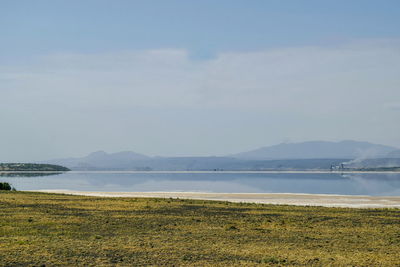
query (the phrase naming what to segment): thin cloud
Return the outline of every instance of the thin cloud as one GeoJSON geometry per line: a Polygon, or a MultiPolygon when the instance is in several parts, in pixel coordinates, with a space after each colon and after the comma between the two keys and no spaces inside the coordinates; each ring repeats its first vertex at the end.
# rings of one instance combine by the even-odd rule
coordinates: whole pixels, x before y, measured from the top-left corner
{"type": "MultiPolygon", "coordinates": [[[[99,54],[53,54],[38,58],[25,66],[11,65],[0,65],[1,118],[4,122],[21,123],[20,127],[14,127],[16,131],[27,131],[18,135],[22,138],[39,130],[31,128],[44,121],[42,130],[34,135],[44,140],[51,139],[51,133],[64,136],[45,123],[51,122],[58,127],[72,131],[71,127],[84,127],[92,122],[92,127],[85,128],[85,135],[98,135],[104,131],[101,114],[106,114],[108,122],[115,128],[106,130],[108,135],[99,136],[97,142],[111,138],[117,138],[108,150],[112,151],[146,136],[146,128],[161,135],[167,126],[162,121],[149,127],[142,121],[138,110],[152,110],[151,118],[164,117],[167,109],[175,115],[168,118],[168,123],[176,127],[175,133],[187,131],[187,124],[192,124],[193,136],[201,132],[189,118],[192,111],[197,121],[210,121],[202,135],[212,136],[211,131],[218,131],[221,136],[227,136],[239,130],[252,141],[245,148],[282,141],[283,136],[292,140],[313,139],[360,139],[373,141],[386,140],[395,145],[397,138],[394,133],[400,131],[398,124],[392,124],[395,119],[392,110],[398,110],[399,104],[392,99],[400,99],[400,46],[397,40],[373,41],[369,40],[349,43],[341,46],[310,46],[243,52],[220,53],[210,60],[191,60],[188,51],[171,49],[127,51],[99,54]],[[375,129],[387,129],[380,131],[369,129],[373,122],[375,129]],[[124,134],[114,134],[122,129],[124,134]],[[242,130],[244,124],[249,131],[242,130]],[[121,119],[121,109],[124,115],[121,119]],[[56,121],[63,121],[64,125],[56,121]]],[[[241,147],[231,148],[233,144],[207,144],[205,140],[187,147],[194,152],[208,150],[212,154],[240,151],[241,147]]],[[[57,144],[59,150],[84,148],[91,149],[97,144],[87,145],[88,141],[84,138],[80,141],[78,132],[68,134],[74,138],[66,144],[57,144]]],[[[14,140],[13,130],[8,129],[0,134],[1,139],[17,145],[19,140],[14,140]]],[[[157,151],[152,142],[135,141],[133,145],[140,144],[142,152],[157,151]]],[[[183,141],[182,135],[170,136],[169,142],[176,147],[183,141]]],[[[168,148],[158,154],[168,154],[168,148]]]]}

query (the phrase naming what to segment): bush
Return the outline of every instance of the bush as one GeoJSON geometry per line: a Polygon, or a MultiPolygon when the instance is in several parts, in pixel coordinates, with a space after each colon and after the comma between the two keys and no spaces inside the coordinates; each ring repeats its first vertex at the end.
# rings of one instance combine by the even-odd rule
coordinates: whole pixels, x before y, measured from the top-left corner
{"type": "Polygon", "coordinates": [[[13,189],[9,183],[5,182],[0,182],[0,190],[5,190],[9,191],[13,189]]]}

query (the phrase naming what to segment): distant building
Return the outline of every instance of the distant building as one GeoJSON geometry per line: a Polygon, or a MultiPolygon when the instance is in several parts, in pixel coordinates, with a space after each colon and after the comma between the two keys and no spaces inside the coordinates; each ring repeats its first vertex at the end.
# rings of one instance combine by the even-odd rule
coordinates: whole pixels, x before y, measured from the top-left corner
{"type": "Polygon", "coordinates": [[[342,164],[336,165],[331,164],[330,170],[333,171],[337,170],[336,171],[344,170],[346,169],[344,163],[340,163],[342,164]]]}

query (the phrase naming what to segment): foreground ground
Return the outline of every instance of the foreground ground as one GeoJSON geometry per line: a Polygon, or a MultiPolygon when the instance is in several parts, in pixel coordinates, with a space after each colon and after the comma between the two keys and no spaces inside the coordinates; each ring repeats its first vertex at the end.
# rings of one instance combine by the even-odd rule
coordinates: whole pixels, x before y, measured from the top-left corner
{"type": "Polygon", "coordinates": [[[400,266],[400,209],[359,209],[283,206],[190,200],[131,198],[108,198],[20,192],[0,192],[0,266],[31,265],[39,266],[76,265],[94,266],[105,265],[115,266],[150,265],[194,265],[198,266],[211,265],[283,265],[324,266],[328,265],[377,266],[400,266]]]}

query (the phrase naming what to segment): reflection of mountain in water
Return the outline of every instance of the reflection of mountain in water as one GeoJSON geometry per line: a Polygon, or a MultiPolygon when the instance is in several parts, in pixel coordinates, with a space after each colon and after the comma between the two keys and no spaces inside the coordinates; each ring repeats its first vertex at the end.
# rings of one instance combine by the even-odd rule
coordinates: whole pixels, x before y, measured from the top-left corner
{"type": "Polygon", "coordinates": [[[19,190],[33,190],[54,189],[88,191],[133,192],[155,192],[160,191],[175,192],[179,191],[192,192],[251,193],[303,193],[326,194],[355,195],[371,195],[400,196],[400,174],[384,174],[368,173],[352,174],[326,173],[222,173],[215,172],[205,173],[152,173],[144,172],[140,173],[82,172],[67,172],[52,178],[47,172],[47,176],[24,179],[11,177],[0,179],[10,183],[19,190]]]}
{"type": "Polygon", "coordinates": [[[349,182],[355,185],[354,187],[360,194],[371,195],[394,196],[400,196],[400,174],[396,173],[379,174],[375,173],[375,174],[369,173],[371,174],[346,174],[342,176],[346,178],[350,181],[349,182]]]}
{"type": "Polygon", "coordinates": [[[59,175],[63,173],[64,172],[48,172],[44,173],[36,172],[0,172],[0,177],[35,177],[52,176],[59,175]]]}

